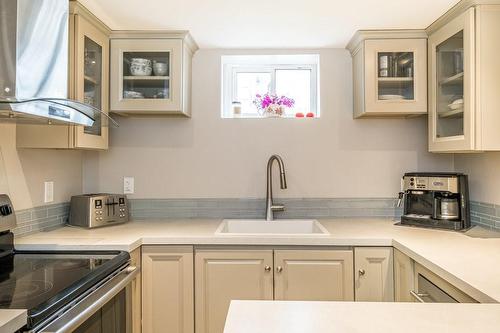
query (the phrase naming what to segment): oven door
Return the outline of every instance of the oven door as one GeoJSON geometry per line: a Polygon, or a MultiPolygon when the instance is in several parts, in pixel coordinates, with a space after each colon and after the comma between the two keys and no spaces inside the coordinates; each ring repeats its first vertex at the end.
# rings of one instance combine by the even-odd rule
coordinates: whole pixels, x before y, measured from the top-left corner
{"type": "Polygon", "coordinates": [[[42,333],[130,333],[132,330],[131,319],[132,321],[132,309],[131,304],[132,290],[131,283],[135,278],[138,272],[137,268],[132,266],[127,266],[115,273],[114,276],[74,304],[60,312],[57,318],[52,320],[48,323],[42,324],[43,327],[35,329],[31,332],[42,333]]]}

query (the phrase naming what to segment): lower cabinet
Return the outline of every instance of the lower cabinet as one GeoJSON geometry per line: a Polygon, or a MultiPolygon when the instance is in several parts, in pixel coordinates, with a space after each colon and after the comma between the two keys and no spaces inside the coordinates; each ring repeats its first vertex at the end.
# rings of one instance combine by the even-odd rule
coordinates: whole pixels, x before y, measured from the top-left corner
{"type": "Polygon", "coordinates": [[[142,329],[143,333],[194,333],[193,257],[193,246],[170,246],[152,245],[142,247],[142,314],[143,322],[142,329]]]}
{"type": "Polygon", "coordinates": [[[131,261],[131,265],[136,267],[139,272],[136,276],[131,285],[132,289],[132,299],[131,303],[132,311],[132,333],[141,333],[142,327],[142,276],[141,269],[142,271],[141,252],[141,248],[139,247],[130,253],[131,261]]]}
{"type": "Polygon", "coordinates": [[[222,333],[229,305],[231,300],[273,300],[273,251],[269,249],[247,249],[206,249],[196,250],[195,259],[195,284],[196,306],[196,333],[222,333]]]}
{"type": "Polygon", "coordinates": [[[403,253],[396,249],[394,249],[394,282],[395,302],[413,302],[414,300],[410,293],[410,291],[414,290],[414,261],[409,257],[403,253]]]}
{"type": "Polygon", "coordinates": [[[274,298],[277,300],[303,300],[326,301],[354,301],[353,274],[353,257],[352,250],[299,250],[274,250],[275,273],[274,280],[274,298]]]}
{"type": "Polygon", "coordinates": [[[393,247],[356,247],[355,252],[355,301],[374,301],[378,302],[385,301],[394,301],[394,286],[393,263],[393,247]]]}
{"type": "Polygon", "coordinates": [[[354,300],[353,283],[353,257],[352,250],[325,250],[300,248],[296,249],[234,248],[196,249],[195,260],[195,275],[196,333],[222,333],[227,313],[231,300],[350,300],[354,300]]]}

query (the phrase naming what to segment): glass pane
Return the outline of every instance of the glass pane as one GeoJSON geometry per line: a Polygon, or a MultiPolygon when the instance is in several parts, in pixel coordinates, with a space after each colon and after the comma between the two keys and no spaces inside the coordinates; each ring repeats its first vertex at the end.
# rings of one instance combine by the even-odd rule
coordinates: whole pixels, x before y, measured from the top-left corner
{"type": "Polygon", "coordinates": [[[316,110],[311,110],[311,70],[307,69],[294,69],[292,70],[276,70],[276,93],[279,97],[283,95],[295,100],[295,104],[293,108],[285,108],[286,115],[293,116],[298,112],[305,114],[316,110]]]}
{"type": "MultiPolygon", "coordinates": [[[[102,109],[102,98],[101,94],[102,90],[102,50],[101,46],[86,36],[84,42],[84,103],[91,105],[99,109],[102,109]]],[[[84,127],[84,134],[97,135],[97,136],[101,135],[101,116],[99,113],[93,125],[94,126],[84,127]]]]}
{"type": "Polygon", "coordinates": [[[170,52],[124,52],[123,57],[123,99],[170,99],[170,52]]]}
{"type": "Polygon", "coordinates": [[[464,103],[463,94],[464,90],[463,81],[464,76],[463,65],[463,30],[437,46],[436,52],[437,70],[437,97],[436,101],[437,119],[437,137],[446,137],[464,135],[464,103]]]}
{"type": "Polygon", "coordinates": [[[414,100],[414,52],[380,52],[378,55],[378,100],[414,100]]]}
{"type": "Polygon", "coordinates": [[[264,94],[271,91],[271,73],[267,72],[258,73],[254,72],[246,73],[240,72],[236,74],[236,93],[235,95],[238,100],[233,102],[241,102],[241,113],[246,116],[259,116],[259,113],[253,102],[257,94],[264,94]]]}

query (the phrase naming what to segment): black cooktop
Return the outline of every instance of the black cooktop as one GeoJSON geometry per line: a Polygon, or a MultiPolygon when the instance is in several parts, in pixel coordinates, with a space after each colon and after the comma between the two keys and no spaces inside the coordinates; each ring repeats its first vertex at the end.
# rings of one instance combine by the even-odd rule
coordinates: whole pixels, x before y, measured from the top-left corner
{"type": "Polygon", "coordinates": [[[130,258],[128,252],[116,251],[13,251],[15,252],[0,259],[0,309],[28,309],[28,328],[34,327],[55,312],[103,280],[115,271],[127,263],[130,258]]]}

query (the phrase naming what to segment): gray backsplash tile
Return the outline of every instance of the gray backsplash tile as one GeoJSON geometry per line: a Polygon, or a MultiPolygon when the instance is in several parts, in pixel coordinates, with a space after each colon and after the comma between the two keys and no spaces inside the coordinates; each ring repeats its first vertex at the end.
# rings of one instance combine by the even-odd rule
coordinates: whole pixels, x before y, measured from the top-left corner
{"type": "MultiPolygon", "coordinates": [[[[246,199],[133,199],[129,200],[131,219],[191,218],[232,218],[251,219],[264,218],[265,200],[252,198],[246,199]]],[[[287,210],[275,213],[276,218],[325,218],[348,217],[377,217],[398,219],[402,213],[401,209],[396,206],[396,199],[390,198],[335,198],[331,199],[325,198],[287,198],[274,200],[284,204],[287,210]]],[[[17,226],[13,231],[16,237],[24,236],[32,233],[54,229],[66,223],[69,215],[69,202],[16,211],[17,226]]],[[[473,225],[479,225],[492,229],[500,229],[500,205],[471,201],[471,221],[473,225]]]]}
{"type": "Polygon", "coordinates": [[[37,232],[49,230],[60,226],[66,223],[69,215],[69,203],[61,203],[59,204],[55,204],[37,207],[30,209],[16,211],[17,227],[12,230],[16,237],[20,237],[37,232]]]}
{"type": "MultiPolygon", "coordinates": [[[[142,219],[167,218],[264,218],[265,200],[253,198],[245,199],[202,199],[130,199],[131,218],[142,219]]],[[[284,204],[287,209],[283,212],[276,212],[275,217],[280,218],[317,218],[340,217],[387,217],[392,218],[401,216],[401,210],[396,207],[396,200],[392,198],[364,198],[360,199],[340,198],[331,199],[325,198],[282,198],[274,201],[284,204]]]]}

